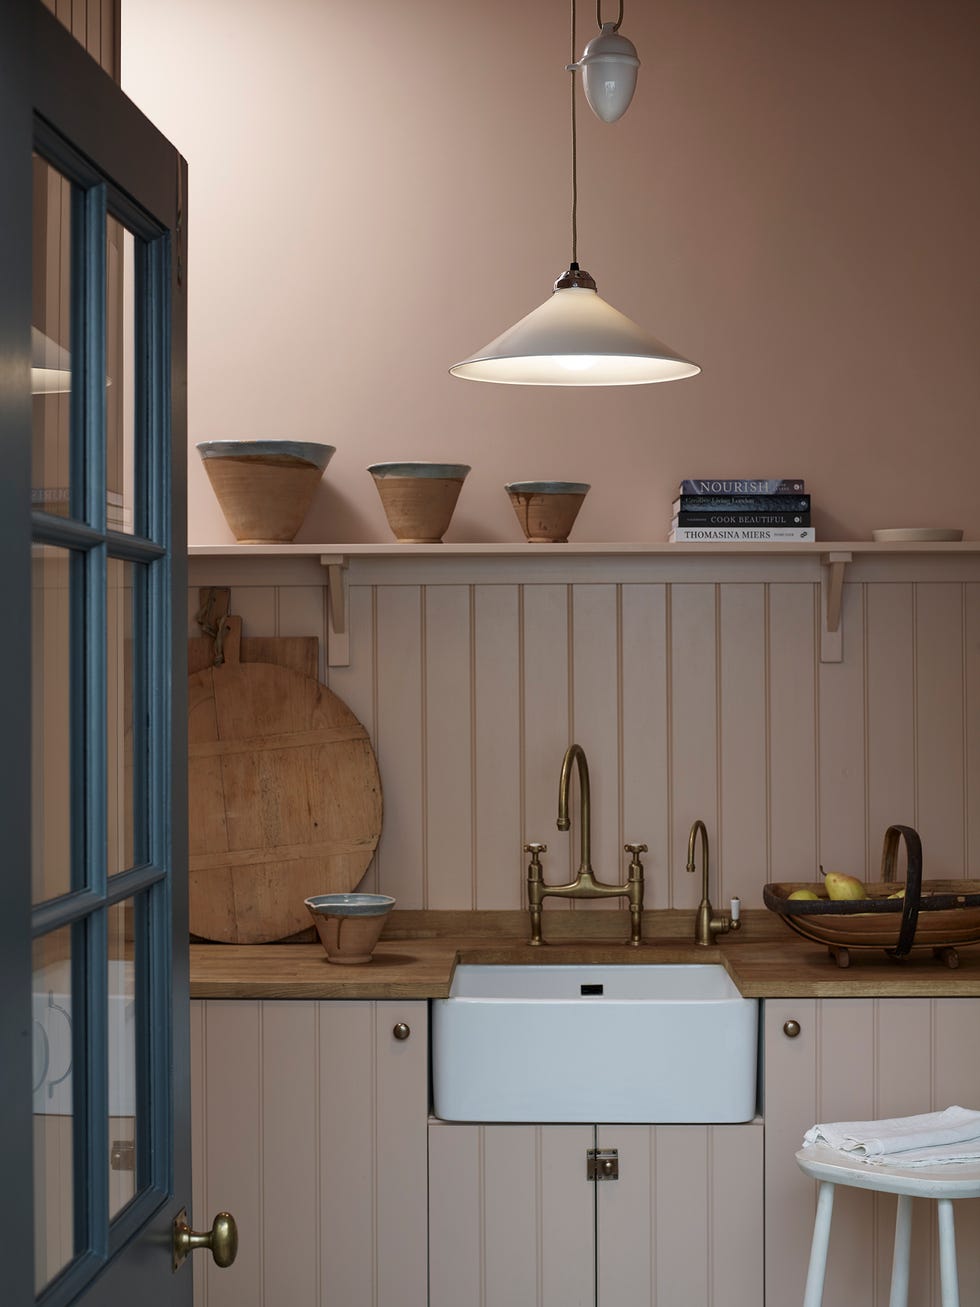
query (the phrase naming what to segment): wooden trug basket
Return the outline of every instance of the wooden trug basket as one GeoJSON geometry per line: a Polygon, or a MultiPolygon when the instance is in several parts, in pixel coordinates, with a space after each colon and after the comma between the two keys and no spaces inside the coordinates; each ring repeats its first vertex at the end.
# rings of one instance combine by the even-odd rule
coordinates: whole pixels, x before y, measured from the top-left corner
{"type": "Polygon", "coordinates": [[[880,881],[866,885],[870,898],[855,900],[830,900],[822,883],[804,882],[778,882],[765,885],[763,893],[765,905],[779,915],[790,928],[811,941],[825,944],[840,967],[849,966],[851,949],[882,949],[894,959],[905,959],[916,949],[932,948],[933,954],[954,969],[960,964],[956,946],[980,943],[980,880],[922,880],[921,840],[914,828],[894,824],[885,831],[880,881]],[[901,840],[906,844],[907,862],[904,898],[888,898],[900,886],[895,869],[901,840]],[[789,895],[799,889],[809,889],[818,895],[817,900],[792,900],[789,895]]]}

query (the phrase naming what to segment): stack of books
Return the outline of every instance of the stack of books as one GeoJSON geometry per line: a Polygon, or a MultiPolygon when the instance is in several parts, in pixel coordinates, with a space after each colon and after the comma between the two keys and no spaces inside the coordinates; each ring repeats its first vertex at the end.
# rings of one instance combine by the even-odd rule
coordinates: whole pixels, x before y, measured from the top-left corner
{"type": "Polygon", "coordinates": [[[682,480],[674,503],[669,542],[789,542],[814,541],[815,533],[811,526],[810,501],[802,479],[708,479],[682,480]]]}

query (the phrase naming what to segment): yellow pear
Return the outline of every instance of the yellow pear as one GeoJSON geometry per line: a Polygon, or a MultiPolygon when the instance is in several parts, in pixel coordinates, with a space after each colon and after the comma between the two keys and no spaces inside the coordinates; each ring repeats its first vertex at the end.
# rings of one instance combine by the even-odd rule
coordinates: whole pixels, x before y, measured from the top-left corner
{"type": "Polygon", "coordinates": [[[824,872],[824,881],[828,896],[832,900],[858,900],[867,898],[867,891],[863,883],[857,878],[835,871],[824,872]]]}
{"type": "Polygon", "coordinates": [[[888,895],[888,899],[901,899],[905,897],[905,891],[904,887],[895,892],[888,895]]]}
{"type": "Polygon", "coordinates": [[[808,889],[799,889],[790,893],[787,897],[790,900],[817,900],[820,896],[813,891],[808,889]]]}

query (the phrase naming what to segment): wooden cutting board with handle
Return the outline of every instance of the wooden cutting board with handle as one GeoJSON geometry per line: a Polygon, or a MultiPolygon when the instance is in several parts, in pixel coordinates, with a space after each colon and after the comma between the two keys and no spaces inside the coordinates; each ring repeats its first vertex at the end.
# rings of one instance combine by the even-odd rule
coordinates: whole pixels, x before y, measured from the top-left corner
{"type": "Polygon", "coordinates": [[[225,617],[224,662],[189,676],[189,885],[190,933],[209,940],[240,944],[268,943],[298,933],[311,925],[304,899],[312,895],[354,890],[369,865],[381,833],[382,797],[377,763],[367,732],[347,706],[318,680],[286,666],[240,660],[241,618],[225,617]]]}

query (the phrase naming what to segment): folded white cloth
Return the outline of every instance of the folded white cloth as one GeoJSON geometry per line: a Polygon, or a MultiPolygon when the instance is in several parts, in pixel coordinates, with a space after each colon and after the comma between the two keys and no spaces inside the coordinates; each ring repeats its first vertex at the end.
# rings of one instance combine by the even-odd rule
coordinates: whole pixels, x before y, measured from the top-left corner
{"type": "Polygon", "coordinates": [[[824,1144],[871,1164],[891,1164],[901,1166],[921,1166],[980,1159],[980,1112],[952,1105],[943,1111],[874,1121],[844,1122],[814,1125],[804,1134],[803,1147],[824,1144]]]}

